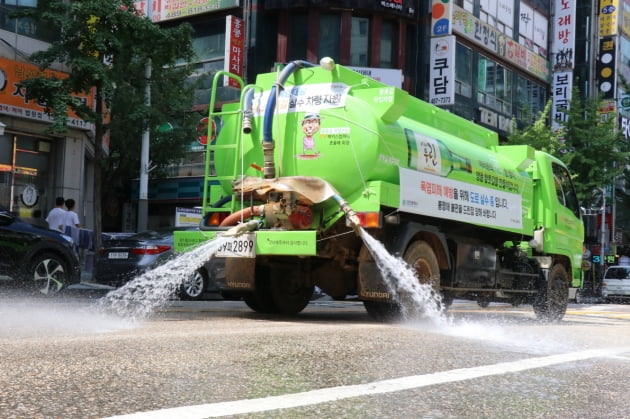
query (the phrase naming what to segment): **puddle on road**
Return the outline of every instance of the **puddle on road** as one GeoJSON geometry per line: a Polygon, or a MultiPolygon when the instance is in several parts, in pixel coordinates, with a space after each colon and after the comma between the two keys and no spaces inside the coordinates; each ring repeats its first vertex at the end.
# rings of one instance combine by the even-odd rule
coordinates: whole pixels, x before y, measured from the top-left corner
{"type": "Polygon", "coordinates": [[[137,326],[134,322],[117,316],[109,315],[98,310],[93,306],[87,306],[84,302],[70,303],[59,301],[49,301],[39,298],[12,298],[8,299],[2,298],[0,302],[0,339],[10,337],[40,336],[77,335],[105,333],[133,328],[137,326]]]}

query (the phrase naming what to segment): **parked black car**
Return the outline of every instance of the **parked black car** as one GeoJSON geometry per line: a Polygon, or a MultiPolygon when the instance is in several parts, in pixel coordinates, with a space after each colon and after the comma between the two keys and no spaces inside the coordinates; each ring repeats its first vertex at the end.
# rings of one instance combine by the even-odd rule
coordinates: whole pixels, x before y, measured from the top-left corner
{"type": "Polygon", "coordinates": [[[52,230],[25,222],[5,208],[0,206],[0,280],[30,291],[36,291],[43,294],[55,294],[73,284],[80,282],[80,264],[75,245],[71,237],[52,230]]]}
{"type": "MultiPolygon", "coordinates": [[[[150,230],[124,237],[116,236],[109,240],[104,240],[102,247],[99,252],[99,257],[94,269],[94,282],[115,287],[119,287],[145,272],[158,266],[175,256],[173,245],[174,231],[195,228],[193,227],[171,227],[154,230],[150,230]]],[[[214,280],[213,268],[206,269],[206,266],[213,266],[212,262],[207,264],[203,267],[191,273],[181,286],[179,294],[182,299],[193,300],[198,300],[211,293],[219,293],[220,291],[214,280]]]]}

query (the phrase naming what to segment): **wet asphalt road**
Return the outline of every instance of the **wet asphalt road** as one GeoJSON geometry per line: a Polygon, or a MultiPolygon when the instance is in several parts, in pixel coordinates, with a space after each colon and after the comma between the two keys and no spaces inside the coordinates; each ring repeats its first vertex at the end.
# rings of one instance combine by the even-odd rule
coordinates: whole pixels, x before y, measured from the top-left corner
{"type": "Polygon", "coordinates": [[[456,302],[452,309],[453,323],[445,326],[426,320],[403,325],[382,324],[370,321],[360,303],[319,300],[310,304],[302,315],[292,318],[259,315],[250,311],[241,301],[172,302],[145,321],[134,322],[93,309],[99,293],[75,293],[64,298],[46,299],[0,298],[0,418],[101,418],[163,409],[278,396],[321,389],[327,394],[321,402],[308,401],[309,394],[297,394],[297,407],[275,410],[286,399],[255,400],[252,404],[263,411],[235,415],[210,405],[194,414],[187,410],[138,416],[148,418],[210,417],[212,411],[225,417],[276,418],[630,418],[630,406],[627,402],[630,371],[630,305],[571,305],[565,319],[558,324],[537,324],[530,308],[493,304],[485,310],[469,302],[456,302]],[[407,389],[390,388],[383,391],[382,380],[413,376],[417,378],[407,389]],[[350,388],[360,393],[336,401],[330,394],[341,396],[350,388]],[[538,366],[523,363],[551,359],[551,365],[538,366]]]}

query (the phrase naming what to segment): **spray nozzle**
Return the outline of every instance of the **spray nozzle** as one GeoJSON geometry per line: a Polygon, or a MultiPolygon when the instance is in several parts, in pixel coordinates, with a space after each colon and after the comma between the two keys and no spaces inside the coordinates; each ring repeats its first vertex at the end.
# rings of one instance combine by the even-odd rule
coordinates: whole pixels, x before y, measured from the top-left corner
{"type": "Polygon", "coordinates": [[[350,227],[352,227],[356,234],[360,236],[360,227],[361,225],[360,220],[356,212],[350,208],[347,204],[341,205],[341,210],[345,213],[347,221],[350,227]]]}
{"type": "Polygon", "coordinates": [[[262,225],[262,220],[252,220],[239,224],[233,227],[221,234],[221,236],[231,237],[232,236],[238,236],[247,232],[258,230],[262,225]]]}

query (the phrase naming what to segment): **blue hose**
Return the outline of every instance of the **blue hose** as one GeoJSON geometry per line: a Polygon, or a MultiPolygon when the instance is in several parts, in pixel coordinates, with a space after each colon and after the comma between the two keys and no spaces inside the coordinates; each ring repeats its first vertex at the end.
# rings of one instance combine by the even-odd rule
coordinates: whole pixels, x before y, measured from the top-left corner
{"type": "Polygon", "coordinates": [[[269,97],[266,105],[263,123],[263,142],[273,142],[272,133],[272,126],[273,118],[276,102],[276,94],[277,88],[283,89],[284,88],[283,84],[293,72],[297,69],[309,67],[315,67],[315,64],[301,60],[297,60],[289,63],[281,72],[278,77],[278,79],[271,89],[269,97]]]}

